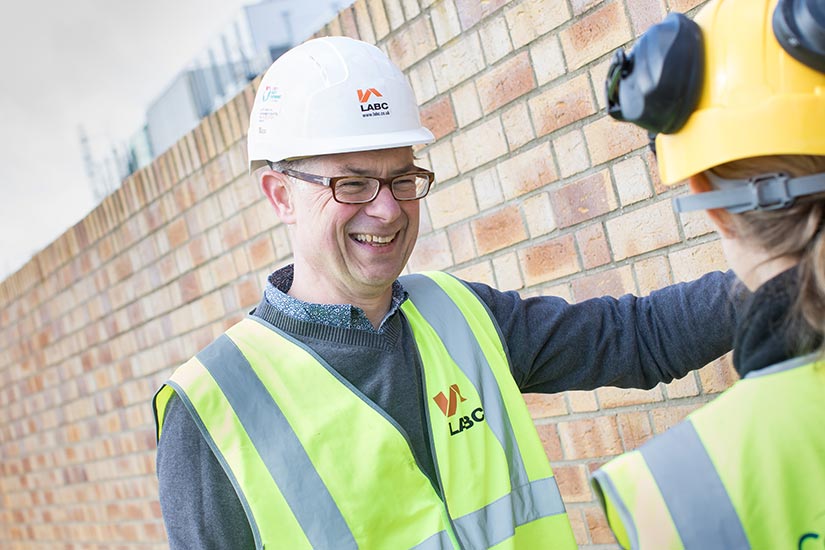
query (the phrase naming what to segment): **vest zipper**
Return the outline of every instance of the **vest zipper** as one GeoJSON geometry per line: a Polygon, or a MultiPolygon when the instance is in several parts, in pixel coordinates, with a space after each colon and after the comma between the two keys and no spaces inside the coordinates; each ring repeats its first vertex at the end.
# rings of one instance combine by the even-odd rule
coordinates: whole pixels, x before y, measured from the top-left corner
{"type": "Polygon", "coordinates": [[[445,509],[447,513],[447,517],[456,542],[460,550],[465,549],[460,539],[454,522],[448,506],[441,478],[439,466],[432,434],[430,417],[427,404],[428,400],[426,389],[426,383],[423,363],[416,346],[417,364],[421,377],[421,389],[423,400],[423,407],[425,419],[425,425],[426,433],[431,452],[432,459],[438,485],[438,495],[442,501],[445,509]]]}

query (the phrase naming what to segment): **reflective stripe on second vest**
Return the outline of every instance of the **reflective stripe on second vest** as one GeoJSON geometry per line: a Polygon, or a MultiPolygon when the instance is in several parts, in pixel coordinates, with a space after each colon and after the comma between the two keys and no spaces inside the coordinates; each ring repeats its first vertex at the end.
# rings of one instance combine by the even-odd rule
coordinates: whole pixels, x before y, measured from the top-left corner
{"type": "Polygon", "coordinates": [[[555,548],[576,548],[556,482],[524,401],[512,377],[500,334],[484,304],[462,283],[450,275],[437,273],[406,276],[400,279],[411,298],[402,305],[402,311],[410,322],[424,367],[429,419],[440,482],[460,540],[471,548],[543,546],[549,544],[555,548]],[[436,397],[440,394],[456,406],[443,410],[436,397]],[[515,528],[535,521],[544,522],[544,526],[520,530],[515,528]],[[479,483],[483,483],[484,491],[479,491],[479,483]],[[449,365],[443,360],[450,357],[449,365]]]}
{"type": "Polygon", "coordinates": [[[820,427],[825,416],[825,363],[811,363],[811,357],[793,359],[746,377],[712,402],[689,416],[687,420],[633,452],[611,461],[594,475],[595,485],[610,513],[623,524],[631,548],[743,549],[754,548],[803,548],[803,543],[825,535],[825,506],[820,495],[825,494],[825,437],[820,427]]]}
{"type": "MultiPolygon", "coordinates": [[[[401,308],[411,324],[422,358],[431,426],[437,469],[445,496],[446,508],[415,461],[405,433],[393,420],[305,346],[254,317],[241,322],[181,368],[157,394],[155,404],[160,436],[165,405],[173,390],[179,394],[232,481],[248,514],[259,549],[266,544],[299,548],[370,548],[377,547],[437,549],[454,547],[456,533],[464,548],[514,548],[517,542],[531,547],[576,548],[553,476],[522,399],[507,369],[510,387],[499,388],[501,371],[508,368],[499,337],[482,303],[452,277],[446,283],[452,302],[462,304],[449,319],[451,334],[443,335],[416,306],[429,310],[421,293],[414,290],[412,303],[401,308]],[[449,434],[450,399],[455,402],[455,418],[474,417],[463,410],[464,400],[477,403],[484,413],[475,413],[474,425],[449,434]],[[455,364],[455,341],[467,338],[469,328],[477,338],[469,377],[462,371],[469,356],[461,356],[462,369],[455,364]],[[445,413],[430,394],[446,393],[445,413]],[[467,320],[457,333],[456,314],[467,320]],[[460,394],[452,397],[451,384],[460,388],[460,394]]],[[[436,317],[448,315],[443,308],[436,317]]]]}

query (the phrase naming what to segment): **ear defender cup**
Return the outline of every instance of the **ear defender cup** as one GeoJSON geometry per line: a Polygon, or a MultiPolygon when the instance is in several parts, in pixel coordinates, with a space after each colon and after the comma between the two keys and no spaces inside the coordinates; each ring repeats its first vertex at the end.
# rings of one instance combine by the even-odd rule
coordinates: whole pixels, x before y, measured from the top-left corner
{"type": "Polygon", "coordinates": [[[660,23],[650,28],[627,55],[622,50],[616,51],[608,71],[606,86],[609,115],[618,120],[632,122],[654,134],[662,133],[667,134],[676,132],[682,127],[695,109],[701,92],[704,73],[704,48],[701,30],[697,24],[680,13],[672,12],[660,23]]]}
{"type": "Polygon", "coordinates": [[[825,0],[779,0],[773,15],[772,25],[775,36],[782,47],[789,55],[804,64],[820,72],[825,74],[825,0]]]}

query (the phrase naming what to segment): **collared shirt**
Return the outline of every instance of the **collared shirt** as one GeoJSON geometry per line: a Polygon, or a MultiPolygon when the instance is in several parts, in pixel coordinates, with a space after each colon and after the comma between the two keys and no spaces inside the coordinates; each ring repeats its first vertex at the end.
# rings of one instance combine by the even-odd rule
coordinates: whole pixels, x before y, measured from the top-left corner
{"type": "Polygon", "coordinates": [[[363,330],[372,332],[383,333],[386,320],[395,313],[406,298],[407,294],[402,285],[396,280],[392,285],[392,294],[390,308],[377,329],[375,329],[363,310],[359,307],[348,304],[316,304],[300,300],[287,294],[292,284],[294,276],[293,264],[273,272],[270,276],[264,293],[266,301],[272,306],[287,316],[300,320],[336,327],[363,330]]]}

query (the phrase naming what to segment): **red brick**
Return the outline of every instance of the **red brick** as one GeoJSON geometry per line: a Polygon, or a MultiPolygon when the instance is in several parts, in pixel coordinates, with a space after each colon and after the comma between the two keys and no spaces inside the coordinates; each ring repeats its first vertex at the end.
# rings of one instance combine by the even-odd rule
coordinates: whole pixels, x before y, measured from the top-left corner
{"type": "Polygon", "coordinates": [[[454,0],[458,10],[458,14],[462,29],[465,31],[504,5],[510,2],[510,0],[487,0],[483,1],[475,0],[454,0]]]}
{"type": "Polygon", "coordinates": [[[522,394],[532,418],[535,419],[566,415],[568,412],[563,394],[536,394],[529,393],[522,394]]]}
{"type": "Polygon", "coordinates": [[[719,240],[716,240],[671,253],[669,258],[673,273],[674,280],[679,282],[693,280],[710,271],[717,270],[725,270],[728,266],[726,259],[719,240]]]}
{"type": "Polygon", "coordinates": [[[489,260],[487,260],[472,264],[462,268],[450,271],[457,277],[465,281],[480,282],[492,286],[496,285],[492,268],[489,260]]]}
{"type": "Polygon", "coordinates": [[[516,252],[511,252],[493,259],[493,267],[497,283],[496,287],[503,291],[520,289],[524,287],[523,279],[520,272],[520,268],[516,252]]]}
{"type": "Polygon", "coordinates": [[[614,1],[606,4],[589,14],[575,21],[572,25],[561,32],[560,36],[563,49],[570,70],[576,69],[624,44],[631,38],[631,33],[629,23],[623,11],[623,2],[614,1]]]}
{"type": "Polygon", "coordinates": [[[682,378],[671,382],[665,386],[667,395],[670,399],[695,396],[699,394],[699,388],[697,384],[695,374],[692,371],[682,378]]]}
{"type": "Polygon", "coordinates": [[[634,263],[634,269],[638,285],[638,291],[640,295],[648,295],[653,291],[664,287],[672,283],[673,281],[670,275],[670,267],[666,257],[660,256],[656,256],[634,263]]]}
{"type": "Polygon", "coordinates": [[[564,453],[565,459],[572,460],[587,458],[596,458],[616,455],[622,452],[617,424],[615,416],[605,416],[558,423],[558,430],[564,453]]]}
{"type": "Polygon", "coordinates": [[[660,22],[666,15],[664,6],[662,0],[636,0],[633,2],[629,2],[627,6],[630,16],[634,36],[639,36],[653,25],[660,22]]]}
{"type": "Polygon", "coordinates": [[[653,426],[655,434],[660,434],[680,422],[689,414],[703,405],[701,402],[683,406],[675,406],[671,405],[667,407],[653,409],[651,412],[653,426]]]}
{"type": "Polygon", "coordinates": [[[520,262],[523,267],[526,286],[530,286],[540,283],[557,279],[576,272],[580,269],[572,235],[565,235],[560,237],[519,251],[520,262]]]}
{"type": "Polygon", "coordinates": [[[372,44],[376,43],[376,37],[373,29],[368,11],[368,8],[365,0],[355,0],[357,1],[353,4],[354,14],[358,29],[358,33],[362,40],[372,44]]]}
{"type": "Polygon", "coordinates": [[[570,408],[572,412],[590,412],[598,410],[599,406],[596,400],[596,395],[595,391],[570,391],[566,392],[568,400],[570,404],[570,408]]]}
{"type": "Polygon", "coordinates": [[[516,7],[507,10],[505,14],[513,43],[513,46],[517,49],[534,41],[538,38],[559,26],[570,18],[570,13],[566,0],[523,0],[516,7]]]}
{"type": "Polygon", "coordinates": [[[453,265],[448,239],[445,232],[441,231],[436,233],[432,233],[419,238],[417,244],[409,261],[409,267],[412,272],[431,270],[443,270],[453,265]]]}
{"type": "Polygon", "coordinates": [[[439,187],[428,195],[427,202],[427,208],[434,228],[448,227],[472,216],[478,212],[471,181],[467,179],[445,187],[439,187]]]}
{"type": "Polygon", "coordinates": [[[387,52],[390,58],[404,71],[430,53],[436,50],[436,44],[432,29],[427,18],[419,18],[406,27],[391,35],[387,43],[387,52]]]}
{"type": "Polygon", "coordinates": [[[343,35],[352,38],[361,40],[361,38],[357,24],[356,23],[354,9],[351,6],[343,9],[339,14],[338,20],[340,20],[341,28],[343,35]]]}
{"type": "Polygon", "coordinates": [[[536,87],[536,83],[529,57],[529,53],[525,51],[508,59],[490,71],[481,75],[477,80],[477,87],[484,114],[488,114],[511,102],[532,90],[536,87]]]}
{"type": "Polygon", "coordinates": [[[273,265],[276,259],[272,240],[269,234],[264,234],[251,242],[249,246],[249,256],[252,269],[258,269],[273,265]]]}
{"type": "Polygon", "coordinates": [[[476,33],[457,36],[456,40],[439,49],[438,53],[429,61],[432,68],[436,86],[439,93],[449,90],[486,68],[484,57],[479,38],[476,33]]]}
{"type": "Polygon", "coordinates": [[[433,27],[436,39],[439,46],[443,45],[457,36],[461,33],[461,27],[456,8],[454,2],[441,1],[434,5],[429,14],[433,27]]]}
{"type": "Polygon", "coordinates": [[[581,178],[565,186],[551,194],[551,200],[559,227],[568,227],[609,212],[618,206],[611,186],[609,173],[604,169],[603,171],[581,178]]]}
{"type": "Polygon", "coordinates": [[[609,220],[605,223],[608,236],[612,245],[614,260],[620,260],[663,247],[678,242],[680,239],[674,214],[671,205],[666,202],[661,202],[609,220]]]}
{"type": "Polygon", "coordinates": [[[502,249],[527,239],[527,235],[518,206],[508,206],[471,222],[472,229],[479,254],[482,255],[502,249]]]}
{"type": "Polygon", "coordinates": [[[573,294],[576,302],[580,302],[592,298],[607,296],[617,297],[634,292],[634,285],[631,271],[629,266],[622,266],[622,267],[576,279],[572,281],[573,294]]]}
{"type": "Polygon", "coordinates": [[[646,131],[632,124],[617,121],[605,116],[584,127],[584,132],[591,160],[594,166],[619,157],[644,146],[649,142],[646,131]]]}
{"type": "Polygon", "coordinates": [[[453,225],[447,228],[447,233],[449,242],[453,255],[454,263],[460,264],[476,257],[476,253],[473,240],[472,234],[469,223],[463,223],[458,225],[453,225]]]}
{"type": "Polygon", "coordinates": [[[636,449],[648,440],[653,437],[653,432],[648,415],[646,411],[622,413],[617,416],[618,425],[621,433],[624,450],[628,451],[636,449]]]}
{"type": "Polygon", "coordinates": [[[440,98],[429,103],[425,106],[421,108],[421,116],[422,124],[433,132],[436,139],[440,139],[445,136],[453,132],[456,128],[456,121],[449,95],[445,95],[440,98]]]}
{"type": "Polygon", "coordinates": [[[236,246],[246,240],[247,234],[242,218],[236,217],[228,219],[218,226],[224,250],[228,250],[236,246]]]}
{"type": "Polygon", "coordinates": [[[610,262],[610,251],[603,228],[601,224],[592,224],[576,232],[576,239],[582,258],[584,268],[588,269],[602,265],[610,262]]]}
{"type": "Polygon", "coordinates": [[[463,174],[508,153],[508,149],[501,122],[498,118],[492,118],[458,135],[453,139],[457,165],[463,174]]]}
{"type": "Polygon", "coordinates": [[[588,528],[593,544],[607,544],[616,543],[615,538],[600,507],[595,506],[593,507],[588,507],[583,510],[588,528]]]}
{"type": "Polygon", "coordinates": [[[563,459],[563,455],[559,435],[556,424],[545,424],[541,425],[537,425],[536,428],[541,442],[550,461],[558,461],[563,459]]]}
{"type": "Polygon", "coordinates": [[[687,12],[688,11],[702,3],[705,0],[668,0],[668,4],[670,9],[669,11],[687,12]]]}
{"type": "Polygon", "coordinates": [[[580,547],[589,543],[589,537],[581,509],[575,508],[567,508],[567,513],[574,535],[576,542],[580,547]]]}
{"type": "Polygon", "coordinates": [[[389,24],[386,12],[382,0],[367,0],[368,9],[374,26],[376,38],[379,40],[383,39],[389,32],[389,24]]]}
{"type": "Polygon", "coordinates": [[[188,231],[186,225],[185,219],[183,217],[179,217],[168,225],[166,231],[169,244],[172,249],[176,248],[186,241],[189,237],[188,231]]]}
{"type": "Polygon", "coordinates": [[[557,466],[552,469],[560,490],[564,502],[588,502],[592,500],[593,496],[589,482],[587,469],[582,465],[574,465],[570,466],[557,466]]]}
{"type": "Polygon", "coordinates": [[[739,376],[734,369],[732,361],[732,354],[728,353],[700,370],[698,372],[702,387],[704,393],[717,393],[725,390],[739,380],[739,376]]]}
{"type": "Polygon", "coordinates": [[[535,238],[552,232],[557,228],[550,200],[549,193],[539,193],[531,196],[522,202],[522,208],[527,224],[529,232],[531,238],[535,238]]]}
{"type": "Polygon", "coordinates": [[[522,102],[514,105],[508,105],[506,109],[502,112],[501,116],[510,151],[514,151],[535,138],[535,133],[533,129],[526,103],[522,102]]]}
{"type": "Polygon", "coordinates": [[[648,390],[619,388],[613,387],[604,387],[597,390],[597,394],[602,408],[608,408],[639,405],[662,401],[663,398],[661,390],[658,386],[648,390]]]}
{"type": "Polygon", "coordinates": [[[561,83],[538,95],[528,100],[528,104],[538,137],[551,133],[596,112],[596,107],[593,102],[589,78],[585,75],[580,75],[561,83]]]}
{"type": "Polygon", "coordinates": [[[576,17],[580,15],[594,6],[604,1],[602,0],[571,0],[571,5],[573,9],[573,13],[576,17]]]}
{"type": "Polygon", "coordinates": [[[506,199],[513,199],[542,186],[551,183],[557,179],[556,173],[549,144],[539,146],[498,163],[498,171],[503,192],[506,199]]]}

